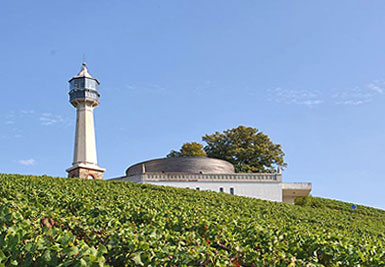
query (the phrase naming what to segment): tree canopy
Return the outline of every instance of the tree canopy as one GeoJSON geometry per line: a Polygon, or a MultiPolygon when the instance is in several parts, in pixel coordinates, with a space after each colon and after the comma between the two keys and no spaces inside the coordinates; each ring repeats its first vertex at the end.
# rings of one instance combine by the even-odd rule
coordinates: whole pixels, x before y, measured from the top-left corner
{"type": "Polygon", "coordinates": [[[168,158],[173,157],[184,157],[188,156],[195,157],[203,157],[207,156],[204,150],[202,145],[196,142],[190,142],[192,143],[187,143],[183,144],[180,150],[180,151],[171,150],[171,151],[167,156],[168,158]]]}
{"type": "Polygon", "coordinates": [[[235,167],[236,172],[276,172],[278,168],[288,166],[284,161],[284,154],[280,144],[274,144],[267,135],[255,128],[242,126],[238,127],[209,135],[202,136],[202,140],[207,144],[204,147],[200,144],[196,142],[189,143],[185,143],[179,151],[172,150],[166,157],[180,157],[187,156],[202,157],[207,156],[213,158],[222,159],[231,162],[235,167]]]}
{"type": "Polygon", "coordinates": [[[230,162],[234,165],[237,172],[276,172],[277,167],[286,167],[287,165],[284,161],[284,153],[281,148],[281,145],[273,143],[267,135],[255,128],[242,126],[237,127],[237,128],[226,130],[221,133],[217,132],[211,135],[206,135],[201,139],[208,144],[203,148],[208,157],[222,159],[230,162]]]}

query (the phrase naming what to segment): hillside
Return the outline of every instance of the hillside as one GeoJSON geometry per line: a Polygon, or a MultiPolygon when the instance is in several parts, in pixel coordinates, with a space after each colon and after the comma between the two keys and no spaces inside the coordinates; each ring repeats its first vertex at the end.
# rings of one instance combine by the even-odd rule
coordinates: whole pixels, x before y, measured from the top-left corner
{"type": "Polygon", "coordinates": [[[126,182],[98,181],[0,174],[0,265],[49,266],[88,266],[92,265],[139,266],[286,266],[385,266],[385,211],[359,206],[353,211],[348,203],[316,198],[308,198],[299,202],[297,206],[234,196],[228,194],[135,184],[126,182]]]}

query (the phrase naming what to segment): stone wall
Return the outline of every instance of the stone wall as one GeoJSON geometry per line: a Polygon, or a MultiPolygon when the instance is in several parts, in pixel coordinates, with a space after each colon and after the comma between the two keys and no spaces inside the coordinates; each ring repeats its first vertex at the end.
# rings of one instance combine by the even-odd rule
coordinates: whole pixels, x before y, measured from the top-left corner
{"type": "Polygon", "coordinates": [[[102,180],[103,178],[103,171],[99,171],[90,169],[84,168],[79,167],[74,169],[69,172],[68,177],[76,177],[86,179],[98,179],[102,180]]]}

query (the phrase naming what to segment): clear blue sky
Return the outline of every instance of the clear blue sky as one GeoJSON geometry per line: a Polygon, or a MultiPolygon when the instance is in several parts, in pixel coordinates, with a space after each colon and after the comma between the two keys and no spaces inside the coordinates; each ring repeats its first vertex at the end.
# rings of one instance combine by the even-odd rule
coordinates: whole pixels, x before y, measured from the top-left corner
{"type": "Polygon", "coordinates": [[[255,127],[269,135],[275,143],[282,144],[289,165],[283,174],[286,182],[313,182],[313,195],[358,203],[385,209],[385,175],[383,170],[385,159],[385,26],[385,1],[228,1],[168,0],[138,1],[4,1],[0,7],[0,83],[1,92],[0,119],[0,172],[60,176],[66,176],[65,169],[71,166],[73,149],[75,110],[68,102],[68,80],[79,72],[84,52],[91,73],[101,81],[101,104],[95,111],[98,156],[100,166],[107,168],[105,178],[121,176],[129,165],[141,161],[165,156],[171,149],[177,149],[186,141],[200,141],[202,135],[243,125],[255,127]]]}

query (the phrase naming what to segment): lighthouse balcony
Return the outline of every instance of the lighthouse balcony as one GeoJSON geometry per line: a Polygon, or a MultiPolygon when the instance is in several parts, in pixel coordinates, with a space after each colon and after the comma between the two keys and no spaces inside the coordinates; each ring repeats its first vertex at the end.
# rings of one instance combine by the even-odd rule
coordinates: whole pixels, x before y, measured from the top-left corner
{"type": "Polygon", "coordinates": [[[94,101],[98,103],[100,95],[96,90],[88,89],[74,89],[69,92],[70,98],[70,102],[73,103],[74,101],[89,100],[94,101]]]}

